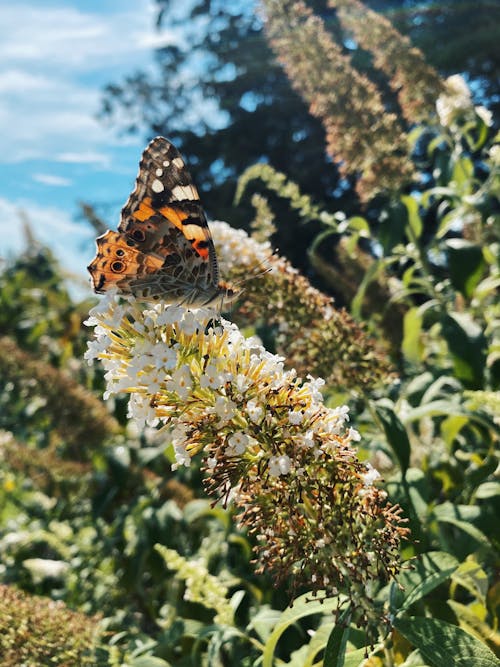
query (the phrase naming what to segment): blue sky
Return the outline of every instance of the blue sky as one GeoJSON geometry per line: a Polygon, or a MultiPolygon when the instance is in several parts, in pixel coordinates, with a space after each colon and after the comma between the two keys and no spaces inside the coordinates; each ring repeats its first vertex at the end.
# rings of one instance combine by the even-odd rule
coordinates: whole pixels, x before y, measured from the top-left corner
{"type": "Polygon", "coordinates": [[[144,146],[144,137],[121,137],[116,125],[108,126],[96,119],[103,86],[139,69],[153,68],[153,46],[174,41],[174,36],[167,31],[158,34],[155,28],[155,5],[153,0],[55,0],[44,2],[29,0],[14,2],[0,1],[0,257],[11,255],[24,246],[20,210],[27,214],[36,237],[50,246],[66,268],[81,275],[85,275],[85,267],[94,254],[94,231],[77,219],[79,200],[112,204],[117,210],[111,226],[116,226],[118,213],[134,183],[139,159],[144,146]]]}

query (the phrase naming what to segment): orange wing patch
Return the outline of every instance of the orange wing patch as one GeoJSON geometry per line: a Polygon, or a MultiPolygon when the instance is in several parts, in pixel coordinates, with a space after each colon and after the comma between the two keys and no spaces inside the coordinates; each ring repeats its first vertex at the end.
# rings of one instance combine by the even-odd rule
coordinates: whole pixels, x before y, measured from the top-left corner
{"type": "Polygon", "coordinates": [[[113,286],[118,286],[123,293],[128,293],[124,286],[130,278],[140,274],[151,274],[159,271],[164,261],[163,258],[143,253],[136,248],[134,244],[121,233],[108,231],[96,239],[97,249],[96,256],[88,268],[92,278],[94,290],[98,292],[103,292],[113,286]]]}
{"type": "Polygon", "coordinates": [[[180,303],[192,305],[225,304],[234,296],[235,292],[219,285],[217,259],[206,218],[196,189],[182,158],[176,148],[164,137],[155,137],[143,152],[134,189],[122,210],[118,232],[107,232],[97,240],[97,255],[88,267],[95,291],[101,293],[116,286],[119,293],[150,301],[162,300],[168,303],[180,303]]]}
{"type": "Polygon", "coordinates": [[[155,210],[152,206],[152,202],[150,197],[145,197],[139,204],[139,208],[132,213],[133,217],[142,222],[150,218],[155,214],[155,210]]]}

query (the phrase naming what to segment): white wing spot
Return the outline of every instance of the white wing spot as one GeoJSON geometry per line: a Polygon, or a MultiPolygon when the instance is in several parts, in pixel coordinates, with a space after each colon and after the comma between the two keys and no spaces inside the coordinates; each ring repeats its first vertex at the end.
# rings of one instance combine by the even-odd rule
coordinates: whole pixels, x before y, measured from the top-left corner
{"type": "Polygon", "coordinates": [[[168,167],[170,165],[170,161],[168,160],[164,160],[163,162],[163,166],[166,167],[168,167]]]}
{"type": "Polygon", "coordinates": [[[157,171],[155,172],[157,177],[161,177],[163,174],[163,169],[159,168],[155,170],[157,171]]]}
{"type": "Polygon", "coordinates": [[[164,190],[164,186],[162,182],[160,180],[156,179],[155,179],[152,184],[152,190],[157,193],[163,192],[164,190]]]}
{"type": "Polygon", "coordinates": [[[184,167],[184,163],[182,159],[179,157],[177,157],[173,159],[172,164],[178,168],[180,169],[184,167]]]}
{"type": "Polygon", "coordinates": [[[177,185],[172,190],[172,194],[174,198],[180,201],[185,200],[196,200],[199,198],[196,190],[193,186],[187,185],[189,186],[183,186],[177,185]]]}

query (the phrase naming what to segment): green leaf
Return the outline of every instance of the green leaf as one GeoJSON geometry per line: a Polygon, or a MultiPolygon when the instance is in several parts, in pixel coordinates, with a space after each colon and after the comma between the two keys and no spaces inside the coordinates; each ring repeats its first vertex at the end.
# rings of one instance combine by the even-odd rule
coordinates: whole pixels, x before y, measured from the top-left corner
{"type": "Polygon", "coordinates": [[[403,334],[402,350],[405,357],[408,361],[416,364],[422,359],[423,346],[421,336],[423,317],[419,308],[415,307],[407,311],[404,316],[403,327],[404,336],[403,334]]]}
{"type": "Polygon", "coordinates": [[[394,622],[394,627],[415,647],[420,651],[429,664],[435,667],[499,667],[499,661],[487,646],[471,635],[456,626],[437,619],[417,617],[398,618],[394,622]]]}
{"type": "Polygon", "coordinates": [[[488,589],[488,578],[486,573],[478,563],[472,560],[468,560],[460,564],[452,578],[453,582],[461,586],[470,592],[484,606],[486,606],[486,597],[488,589]]]}
{"type": "Polygon", "coordinates": [[[292,607],[290,607],[282,613],[279,620],[265,645],[262,657],[262,667],[273,667],[273,663],[274,653],[278,642],[282,635],[288,628],[299,620],[305,617],[316,614],[327,614],[336,610],[341,602],[338,597],[320,600],[311,600],[311,593],[306,593],[295,600],[292,607]]]}
{"type": "Polygon", "coordinates": [[[499,633],[492,630],[491,626],[485,620],[488,615],[487,608],[481,605],[468,606],[449,599],[447,603],[454,613],[457,618],[461,628],[467,632],[483,640],[486,645],[489,641],[491,646],[500,644],[500,638],[499,633]]]}
{"type": "Polygon", "coordinates": [[[450,277],[453,287],[469,298],[473,295],[474,290],[483,277],[486,266],[483,256],[482,248],[478,245],[470,242],[464,239],[447,239],[444,244],[447,253],[450,277]]]}
{"type": "MultiPolygon", "coordinates": [[[[360,667],[365,664],[366,648],[360,648],[346,653],[343,665],[343,667],[360,667]]],[[[381,648],[379,645],[374,647],[374,653],[381,648]]]]}
{"type": "Polygon", "coordinates": [[[455,208],[445,214],[440,221],[439,226],[436,233],[436,238],[440,239],[444,237],[453,226],[460,224],[461,220],[463,216],[463,209],[459,207],[460,208],[455,208]]]}
{"type": "Polygon", "coordinates": [[[445,141],[445,137],[443,134],[439,134],[439,135],[429,142],[427,149],[427,153],[429,157],[432,157],[432,155],[437,148],[445,141]]]}
{"type": "Polygon", "coordinates": [[[433,509],[433,513],[437,520],[442,523],[448,523],[455,526],[473,538],[481,545],[491,548],[491,544],[485,534],[471,523],[471,520],[476,519],[480,516],[480,508],[466,505],[454,505],[450,501],[437,506],[433,509]]]}
{"type": "Polygon", "coordinates": [[[405,226],[407,222],[407,213],[406,208],[402,202],[398,201],[390,204],[387,211],[387,215],[382,221],[378,233],[378,238],[383,248],[385,255],[390,254],[393,248],[400,243],[404,241],[405,233],[405,226]]]}
{"type": "Polygon", "coordinates": [[[472,188],[472,180],[474,173],[474,165],[471,159],[465,156],[462,156],[455,161],[452,173],[452,180],[458,187],[461,193],[470,192],[472,188]]]}
{"type": "Polygon", "coordinates": [[[143,656],[135,658],[128,659],[126,664],[130,667],[170,667],[171,663],[159,658],[152,656],[143,656]]]}
{"type": "Polygon", "coordinates": [[[323,651],[334,626],[333,622],[328,622],[320,625],[320,626],[314,633],[311,640],[307,646],[307,650],[302,660],[301,667],[313,667],[317,654],[321,651],[323,651]]]}
{"type": "Polygon", "coordinates": [[[458,560],[449,553],[436,551],[423,554],[409,563],[412,569],[403,572],[398,578],[398,583],[404,587],[403,598],[402,602],[398,608],[390,608],[393,614],[400,614],[407,609],[413,604],[424,597],[452,575],[456,570],[459,565],[458,560]]]}
{"type": "Polygon", "coordinates": [[[408,469],[411,448],[408,436],[405,427],[395,413],[390,401],[382,400],[375,404],[375,411],[381,422],[388,442],[396,455],[401,468],[403,477],[408,469]]]}
{"type": "Polygon", "coordinates": [[[496,481],[492,481],[488,482],[485,482],[478,487],[475,493],[475,499],[488,499],[492,498],[496,496],[500,496],[500,482],[496,481]]]}
{"type": "Polygon", "coordinates": [[[361,314],[362,306],[366,291],[370,283],[383,267],[383,262],[379,261],[375,261],[370,266],[366,272],[356,294],[351,303],[351,313],[355,319],[361,319],[361,314]]]}
{"type": "Polygon", "coordinates": [[[358,216],[352,216],[346,220],[349,229],[355,231],[359,232],[359,235],[365,238],[369,238],[371,234],[370,228],[368,222],[364,217],[358,216]]]}
{"type": "Polygon", "coordinates": [[[281,611],[266,607],[262,607],[252,618],[249,627],[254,630],[261,641],[264,642],[268,640],[274,627],[276,626],[282,614],[281,611]]]}
{"type": "Polygon", "coordinates": [[[472,320],[468,315],[460,313],[450,313],[443,316],[441,320],[442,332],[454,361],[454,368],[456,376],[471,388],[475,389],[482,388],[483,384],[486,356],[486,341],[483,332],[472,320]]]}
{"type": "Polygon", "coordinates": [[[406,206],[408,219],[408,224],[411,231],[409,235],[413,242],[419,239],[423,230],[423,224],[419,212],[419,204],[414,197],[407,195],[402,195],[401,200],[404,204],[406,206]]]}
{"type": "Polygon", "coordinates": [[[340,616],[329,637],[325,650],[323,662],[323,667],[342,667],[344,663],[345,652],[350,630],[348,623],[350,619],[350,608],[346,608],[340,616]]]}

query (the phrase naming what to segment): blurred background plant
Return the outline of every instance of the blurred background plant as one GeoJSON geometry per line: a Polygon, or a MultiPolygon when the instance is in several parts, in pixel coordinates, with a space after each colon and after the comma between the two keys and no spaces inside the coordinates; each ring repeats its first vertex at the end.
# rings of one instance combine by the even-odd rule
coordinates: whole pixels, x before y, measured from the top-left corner
{"type": "MultiPolygon", "coordinates": [[[[164,134],[178,142],[202,191],[210,192],[211,213],[247,229],[254,238],[218,222],[213,229],[225,276],[237,281],[253,272],[276,246],[275,272],[254,277],[232,316],[248,334],[258,333],[268,349],[286,355],[290,365],[327,379],[324,393],[331,408],[349,402],[353,423],[362,435],[357,456],[381,471],[389,499],[402,505],[414,538],[400,552],[413,566],[399,578],[403,587],[374,585],[373,601],[393,619],[372,647],[363,628],[350,627],[348,617],[335,626],[332,611],[340,600],[310,601],[304,589],[291,608],[285,587],[273,587],[270,575],[254,573],[251,537],[233,523],[233,510],[211,505],[204,493],[200,461],[172,473],[173,449],[151,426],[140,431],[126,419],[126,399],[99,400],[105,385],[101,370],[82,361],[89,333],[82,325],[95,298],[76,299],[50,250],[39,245],[27,226],[27,250],[2,265],[0,277],[0,457],[0,569],[2,588],[0,651],[3,664],[132,665],[362,665],[368,651],[371,665],[496,665],[500,650],[499,511],[498,449],[500,402],[500,152],[493,79],[496,64],[487,47],[495,37],[496,2],[426,4],[404,11],[394,2],[389,21],[356,0],[303,3],[265,0],[257,15],[244,5],[229,9],[226,2],[196,2],[185,11],[193,20],[186,49],[160,48],[157,81],[142,73],[108,88],[103,105],[108,118],[125,107],[137,129],[164,134]],[[191,127],[184,113],[197,91],[214,96],[229,119],[224,128],[191,127]],[[198,77],[181,77],[200,52],[209,55],[198,77]],[[468,71],[469,82],[454,73],[451,62],[468,71]],[[446,40],[439,38],[443,16],[449,29],[446,40]],[[421,50],[416,50],[400,32],[408,33],[421,50]],[[480,89],[484,98],[478,104],[471,91],[480,89]]],[[[171,2],[159,1],[159,22],[173,21],[171,2]]],[[[96,229],[107,225],[88,203],[83,212],[96,229]]]]}

